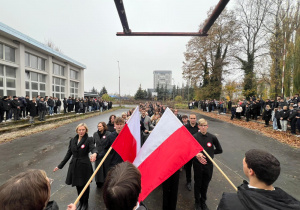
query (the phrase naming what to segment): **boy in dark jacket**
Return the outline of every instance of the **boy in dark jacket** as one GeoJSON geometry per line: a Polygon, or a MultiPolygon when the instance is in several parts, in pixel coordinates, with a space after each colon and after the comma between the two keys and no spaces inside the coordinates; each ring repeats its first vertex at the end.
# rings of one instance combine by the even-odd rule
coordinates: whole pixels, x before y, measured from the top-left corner
{"type": "Polygon", "coordinates": [[[20,116],[19,118],[20,112],[20,101],[19,101],[17,96],[14,96],[12,102],[11,100],[11,105],[14,116],[14,121],[20,120],[20,116]]]}
{"type": "Polygon", "coordinates": [[[231,109],[231,119],[232,121],[236,113],[236,105],[233,105],[231,109]]]}
{"type": "Polygon", "coordinates": [[[39,103],[38,103],[39,119],[41,121],[45,121],[46,107],[46,102],[45,102],[43,97],[41,97],[39,103]]]}
{"type": "Polygon", "coordinates": [[[252,209],[259,210],[272,209],[289,210],[300,210],[300,202],[287,193],[281,189],[277,187],[273,187],[272,184],[276,181],[279,176],[280,172],[280,162],[271,154],[267,152],[261,150],[255,149],[247,151],[243,160],[243,168],[244,174],[249,178],[249,184],[246,180],[241,186],[238,187],[238,193],[224,193],[218,207],[218,210],[241,210],[252,209]]]}
{"type": "Polygon", "coordinates": [[[29,103],[28,108],[29,106],[30,118],[29,123],[32,124],[34,123],[34,117],[37,116],[37,111],[36,107],[37,107],[36,99],[34,96],[33,98],[29,103]]]}

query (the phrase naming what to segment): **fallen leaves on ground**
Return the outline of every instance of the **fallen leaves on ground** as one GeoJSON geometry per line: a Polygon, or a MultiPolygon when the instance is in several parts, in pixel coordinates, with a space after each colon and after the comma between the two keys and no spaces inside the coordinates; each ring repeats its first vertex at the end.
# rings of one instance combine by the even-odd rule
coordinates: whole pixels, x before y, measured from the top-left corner
{"type": "Polygon", "coordinates": [[[231,116],[227,114],[225,115],[217,115],[216,113],[212,112],[205,112],[198,110],[197,111],[197,112],[203,115],[213,118],[228,122],[229,123],[242,127],[255,131],[257,131],[261,133],[266,136],[270,137],[279,141],[283,143],[285,143],[293,147],[300,148],[300,138],[293,135],[288,131],[289,132],[282,132],[273,130],[272,125],[272,121],[270,121],[270,123],[269,127],[264,127],[264,121],[261,120],[253,121],[246,122],[245,119],[240,120],[235,118],[233,119],[235,120],[230,120],[231,116]]]}

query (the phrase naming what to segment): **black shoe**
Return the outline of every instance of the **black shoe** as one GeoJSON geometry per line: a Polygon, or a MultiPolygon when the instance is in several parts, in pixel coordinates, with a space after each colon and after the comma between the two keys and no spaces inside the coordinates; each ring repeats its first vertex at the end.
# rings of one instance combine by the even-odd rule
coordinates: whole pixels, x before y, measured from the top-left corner
{"type": "Polygon", "coordinates": [[[190,191],[192,191],[192,189],[191,182],[190,182],[186,184],[187,189],[190,191]]]}
{"type": "Polygon", "coordinates": [[[201,203],[202,210],[209,210],[209,209],[206,204],[207,203],[201,203]]]}
{"type": "Polygon", "coordinates": [[[202,210],[200,203],[195,203],[195,210],[202,210]]]}

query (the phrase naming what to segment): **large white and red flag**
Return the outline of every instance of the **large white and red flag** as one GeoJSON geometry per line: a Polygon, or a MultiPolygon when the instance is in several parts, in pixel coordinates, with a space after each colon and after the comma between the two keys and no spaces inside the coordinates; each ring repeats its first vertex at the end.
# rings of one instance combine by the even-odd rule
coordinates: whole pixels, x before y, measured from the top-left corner
{"type": "Polygon", "coordinates": [[[128,161],[132,163],[136,157],[136,156],[140,149],[141,145],[140,137],[141,139],[140,130],[140,115],[138,107],[137,107],[128,121],[125,125],[112,145],[112,148],[122,157],[123,161],[128,161]]]}
{"type": "Polygon", "coordinates": [[[204,149],[201,146],[171,111],[171,110],[167,108],[162,117],[142,147],[133,163],[141,172],[141,178],[142,190],[139,197],[139,201],[143,200],[158,186],[171,176],[198,153],[204,149]]]}

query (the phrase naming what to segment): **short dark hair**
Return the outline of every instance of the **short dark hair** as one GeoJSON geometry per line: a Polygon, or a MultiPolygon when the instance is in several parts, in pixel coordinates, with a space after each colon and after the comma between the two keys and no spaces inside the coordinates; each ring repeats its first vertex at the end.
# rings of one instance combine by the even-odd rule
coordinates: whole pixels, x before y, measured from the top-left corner
{"type": "Polygon", "coordinates": [[[21,209],[26,210],[39,210],[44,209],[50,197],[50,186],[45,171],[36,169],[32,169],[25,172],[23,172],[11,178],[2,185],[0,187],[0,210],[17,210],[21,209]]]}
{"type": "Polygon", "coordinates": [[[114,122],[114,124],[125,124],[125,122],[123,118],[121,117],[117,117],[114,122]]]}
{"type": "Polygon", "coordinates": [[[279,177],[281,168],[278,159],[271,154],[265,151],[257,149],[253,149],[248,151],[245,153],[245,162],[247,163],[248,167],[252,169],[255,173],[257,178],[261,181],[268,185],[272,185],[277,179],[279,177]]]}
{"type": "Polygon", "coordinates": [[[188,118],[188,116],[186,115],[182,115],[182,118],[188,118]]]}
{"type": "Polygon", "coordinates": [[[106,178],[103,189],[103,198],[107,209],[112,210],[120,210],[118,209],[127,210],[131,210],[137,205],[139,195],[141,191],[141,175],[138,169],[132,164],[128,162],[124,162],[117,165],[110,170],[106,178]]]}

